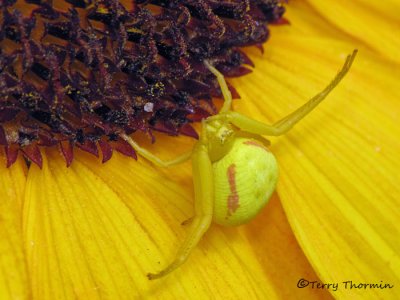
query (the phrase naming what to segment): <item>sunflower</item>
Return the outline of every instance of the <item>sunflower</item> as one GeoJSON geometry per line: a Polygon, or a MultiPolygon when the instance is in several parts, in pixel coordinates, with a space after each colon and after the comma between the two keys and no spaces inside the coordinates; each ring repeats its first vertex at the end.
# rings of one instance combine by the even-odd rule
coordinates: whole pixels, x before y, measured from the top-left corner
{"type": "MultiPolygon", "coordinates": [[[[399,88],[399,4],[395,0],[380,2],[362,0],[352,1],[290,1],[285,15],[292,25],[272,27],[272,35],[264,54],[253,48],[245,50],[257,66],[250,75],[228,81],[240,92],[241,99],[234,102],[234,109],[263,122],[271,123],[298,107],[330,81],[346,55],[354,48],[360,49],[357,60],[347,78],[319,108],[285,136],[273,140],[271,149],[280,163],[280,179],[276,193],[262,213],[250,224],[236,228],[225,228],[213,225],[185,265],[164,279],[149,282],[145,273],[159,270],[168,263],[185,235],[185,227],[179,223],[191,216],[193,194],[190,162],[163,170],[140,158],[137,162],[116,153],[106,165],[83,151],[76,151],[74,161],[68,169],[57,151],[49,149],[44,153],[42,171],[33,163],[28,170],[22,158],[9,168],[0,163],[0,229],[0,299],[132,299],[143,298],[176,299],[328,299],[332,298],[399,299],[400,270],[399,181],[399,88]],[[367,284],[390,284],[387,288],[373,287],[367,284]],[[302,289],[301,278],[310,283],[302,289]],[[339,283],[337,290],[326,284],[339,283]]],[[[191,148],[194,142],[186,137],[172,138],[159,135],[154,146],[138,135],[137,140],[158,156],[169,158],[191,148]]]]}

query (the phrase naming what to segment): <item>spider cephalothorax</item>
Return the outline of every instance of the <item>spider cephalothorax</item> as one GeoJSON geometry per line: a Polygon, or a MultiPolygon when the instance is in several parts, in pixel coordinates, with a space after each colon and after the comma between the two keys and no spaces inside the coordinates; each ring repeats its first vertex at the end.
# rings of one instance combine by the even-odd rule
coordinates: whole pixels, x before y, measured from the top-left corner
{"type": "Polygon", "coordinates": [[[284,10],[278,1],[265,0],[249,1],[173,0],[133,1],[126,5],[117,0],[92,1],[88,0],[45,1],[40,0],[12,1],[0,1],[0,144],[5,146],[8,166],[12,164],[20,151],[28,159],[41,166],[41,155],[38,146],[60,146],[68,165],[72,162],[73,156],[72,148],[76,146],[95,155],[101,150],[104,162],[110,159],[113,149],[135,158],[135,151],[121,136],[140,130],[150,135],[153,129],[173,135],[182,134],[197,137],[196,133],[189,124],[216,112],[211,100],[212,96],[220,96],[220,90],[212,75],[201,61],[211,59],[226,76],[240,76],[250,71],[242,65],[252,63],[238,47],[250,45],[261,45],[268,37],[267,23],[279,20],[284,10]]]}

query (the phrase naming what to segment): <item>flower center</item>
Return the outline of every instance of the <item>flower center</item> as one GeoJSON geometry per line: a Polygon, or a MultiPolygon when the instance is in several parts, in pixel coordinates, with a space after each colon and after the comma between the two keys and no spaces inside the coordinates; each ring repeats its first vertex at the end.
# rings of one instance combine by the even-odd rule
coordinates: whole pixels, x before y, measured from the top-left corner
{"type": "Polygon", "coordinates": [[[16,160],[18,153],[22,153],[27,159],[41,165],[40,147],[60,146],[68,165],[73,161],[72,149],[76,146],[96,156],[103,152],[103,162],[110,158],[113,149],[134,157],[134,150],[119,135],[142,131],[151,137],[154,130],[171,135],[185,134],[194,137],[198,136],[189,124],[215,113],[212,97],[221,95],[217,82],[201,61],[207,58],[227,76],[245,75],[249,70],[242,65],[252,63],[238,47],[261,44],[269,37],[266,23],[277,21],[284,11],[277,1],[175,1],[171,0],[135,1],[128,6],[116,0],[95,1],[87,0],[71,0],[50,2],[37,0],[16,1],[7,0],[0,3],[0,144],[6,148],[8,167],[16,160]]]}

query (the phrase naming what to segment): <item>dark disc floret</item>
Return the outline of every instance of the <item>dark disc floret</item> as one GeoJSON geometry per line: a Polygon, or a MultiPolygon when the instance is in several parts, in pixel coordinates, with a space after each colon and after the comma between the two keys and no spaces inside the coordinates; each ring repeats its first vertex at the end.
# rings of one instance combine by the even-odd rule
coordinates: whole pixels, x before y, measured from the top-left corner
{"type": "Polygon", "coordinates": [[[5,149],[8,167],[15,162],[20,152],[25,158],[41,166],[42,162],[40,147],[59,146],[69,166],[73,159],[74,146],[98,156],[101,151],[104,162],[111,158],[113,149],[131,157],[136,157],[135,151],[119,136],[139,131],[145,132],[152,138],[152,131],[160,131],[170,135],[183,134],[197,138],[197,134],[190,124],[216,112],[211,98],[222,96],[216,80],[202,62],[209,59],[225,76],[241,76],[251,71],[244,65],[252,65],[251,61],[239,48],[245,46],[260,45],[267,40],[269,34],[267,24],[280,21],[284,10],[278,0],[146,0],[131,1],[128,5],[116,0],[95,1],[89,0],[68,0],[63,1],[29,0],[21,3],[11,0],[1,0],[0,5],[0,143],[5,149]]]}

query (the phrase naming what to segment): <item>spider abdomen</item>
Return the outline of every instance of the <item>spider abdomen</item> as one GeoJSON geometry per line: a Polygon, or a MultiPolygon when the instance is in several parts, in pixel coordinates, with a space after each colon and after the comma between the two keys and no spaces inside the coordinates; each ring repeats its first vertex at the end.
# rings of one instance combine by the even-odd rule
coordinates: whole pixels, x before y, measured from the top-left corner
{"type": "Polygon", "coordinates": [[[213,163],[213,168],[215,195],[214,208],[214,221],[220,225],[229,226],[237,226],[248,222],[256,216],[262,208],[266,205],[274,190],[278,179],[278,167],[276,159],[270,151],[260,142],[252,139],[242,138],[237,138],[228,154],[218,161],[213,163]]]}

